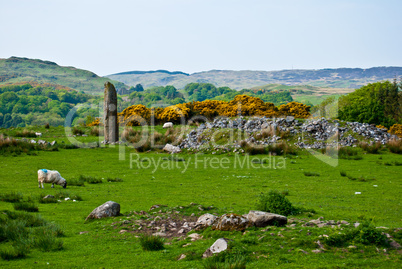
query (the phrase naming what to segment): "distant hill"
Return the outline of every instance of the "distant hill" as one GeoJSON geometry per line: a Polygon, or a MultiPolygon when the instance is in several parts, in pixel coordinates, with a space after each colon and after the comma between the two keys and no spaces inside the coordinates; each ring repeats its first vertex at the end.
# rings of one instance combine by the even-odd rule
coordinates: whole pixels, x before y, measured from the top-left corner
{"type": "Polygon", "coordinates": [[[119,73],[106,76],[107,77],[121,82],[131,86],[138,84],[142,84],[144,88],[159,86],[172,85],[179,89],[184,88],[187,84],[192,82],[203,83],[211,83],[218,87],[226,86],[238,90],[269,84],[298,85],[308,85],[320,87],[347,88],[355,89],[372,82],[384,80],[389,80],[402,77],[402,67],[374,67],[369,69],[351,68],[325,69],[313,70],[293,70],[271,71],[244,71],[214,70],[190,74],[179,72],[169,72],[164,70],[150,71],[135,71],[119,73]]]}
{"type": "MultiPolygon", "coordinates": [[[[11,57],[7,59],[0,59],[0,85],[7,85],[22,82],[26,82],[47,83],[64,86],[79,91],[83,91],[87,93],[98,93],[103,92],[104,82],[110,80],[110,78],[100,77],[90,71],[79,69],[72,67],[62,67],[53,62],[34,59],[11,57]]],[[[123,83],[116,81],[112,81],[117,89],[122,88],[127,88],[123,83]]]]}

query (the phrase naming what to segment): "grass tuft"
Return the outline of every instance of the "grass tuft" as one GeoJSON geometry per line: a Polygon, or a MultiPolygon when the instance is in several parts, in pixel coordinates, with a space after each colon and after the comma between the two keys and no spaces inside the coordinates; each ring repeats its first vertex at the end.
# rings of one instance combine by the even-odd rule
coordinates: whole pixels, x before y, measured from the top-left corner
{"type": "Polygon", "coordinates": [[[105,181],[110,182],[123,182],[123,179],[119,178],[107,178],[107,180],[105,181]]]}
{"type": "Polygon", "coordinates": [[[164,239],[160,237],[156,236],[142,235],[140,238],[140,244],[143,250],[148,251],[156,251],[164,249],[164,239]]]}
{"type": "Polygon", "coordinates": [[[402,153],[402,139],[393,139],[387,142],[386,146],[389,150],[389,151],[393,153],[400,154],[402,153]]]}
{"type": "Polygon", "coordinates": [[[33,131],[26,129],[22,130],[24,131],[17,131],[15,135],[17,137],[25,137],[32,138],[36,137],[36,133],[33,131]]]}
{"type": "Polygon", "coordinates": [[[27,202],[23,202],[19,203],[16,203],[13,205],[15,210],[30,212],[38,212],[39,210],[38,206],[33,203],[27,202]]]}
{"type": "Polygon", "coordinates": [[[21,193],[11,192],[10,193],[0,194],[0,201],[8,202],[13,203],[18,203],[22,201],[23,197],[23,195],[21,193]]]}
{"type": "Polygon", "coordinates": [[[103,183],[102,179],[93,177],[92,176],[88,176],[80,175],[78,180],[82,182],[86,182],[90,184],[96,184],[103,183]]]}

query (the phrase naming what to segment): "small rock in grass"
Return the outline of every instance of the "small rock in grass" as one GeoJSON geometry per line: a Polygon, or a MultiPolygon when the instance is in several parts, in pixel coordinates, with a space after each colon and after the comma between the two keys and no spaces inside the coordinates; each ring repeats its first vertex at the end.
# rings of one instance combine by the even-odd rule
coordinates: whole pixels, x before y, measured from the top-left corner
{"type": "Polygon", "coordinates": [[[323,253],[323,251],[319,249],[315,249],[311,251],[314,253],[323,253]]]}
{"type": "Polygon", "coordinates": [[[401,247],[401,245],[395,241],[393,240],[390,241],[390,246],[395,249],[400,249],[401,247]]]}
{"type": "Polygon", "coordinates": [[[187,258],[186,257],[186,255],[185,254],[181,254],[179,258],[177,259],[180,260],[187,258]]]}
{"type": "Polygon", "coordinates": [[[166,233],[161,232],[157,232],[152,234],[154,236],[166,237],[166,233]]]}
{"type": "Polygon", "coordinates": [[[228,247],[227,240],[224,238],[219,238],[221,239],[216,240],[212,246],[206,250],[202,256],[203,258],[207,258],[212,256],[213,254],[218,253],[219,253],[226,250],[228,247]]]}
{"type": "Polygon", "coordinates": [[[302,249],[298,250],[304,253],[304,254],[308,254],[308,252],[302,249]]]}
{"type": "Polygon", "coordinates": [[[197,233],[194,233],[187,236],[191,238],[191,241],[195,241],[203,238],[202,237],[201,235],[197,233]]]}

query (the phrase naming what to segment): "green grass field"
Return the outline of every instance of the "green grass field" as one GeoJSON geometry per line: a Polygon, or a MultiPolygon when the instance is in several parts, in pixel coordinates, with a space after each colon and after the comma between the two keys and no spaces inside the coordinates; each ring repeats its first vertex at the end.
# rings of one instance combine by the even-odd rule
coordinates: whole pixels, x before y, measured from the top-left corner
{"type": "MultiPolygon", "coordinates": [[[[383,151],[379,154],[364,154],[362,160],[339,160],[338,167],[331,167],[305,152],[300,152],[299,156],[271,157],[271,165],[254,163],[251,157],[239,155],[180,154],[181,162],[167,159],[168,154],[155,152],[137,154],[133,148],[116,146],[95,148],[63,149],[56,151],[38,151],[36,155],[0,156],[0,194],[19,191],[25,198],[57,193],[63,190],[59,185],[52,189],[48,183],[43,190],[38,188],[37,170],[43,168],[57,170],[69,181],[78,179],[80,175],[102,178],[104,183],[81,186],[67,186],[66,192],[71,196],[79,195],[83,201],[62,201],[58,203],[40,204],[38,215],[61,226],[65,233],[63,249],[56,252],[43,253],[34,249],[26,258],[8,261],[0,260],[0,267],[11,268],[42,268],[46,266],[61,268],[209,268],[201,255],[216,239],[222,237],[233,239],[233,249],[241,252],[247,257],[246,268],[291,267],[327,268],[340,267],[374,267],[397,268],[401,261],[401,252],[390,248],[383,249],[373,245],[357,245],[356,249],[327,247],[323,253],[311,253],[317,247],[314,242],[324,234],[332,234],[340,232],[339,228],[293,227],[272,227],[267,230],[250,228],[245,232],[222,232],[207,230],[200,233],[205,237],[184,248],[190,239],[166,239],[167,245],[161,251],[143,251],[137,237],[130,233],[119,234],[121,226],[111,224],[131,218],[131,211],[148,211],[152,205],[161,204],[171,207],[187,206],[191,203],[214,207],[218,213],[231,212],[243,214],[256,209],[258,195],[274,189],[290,193],[287,197],[294,205],[315,210],[315,213],[296,215],[289,218],[309,220],[323,216],[325,220],[345,220],[351,223],[369,221],[376,226],[386,226],[384,230],[391,233],[402,224],[401,202],[402,166],[393,164],[402,163],[402,156],[383,151]],[[93,209],[109,200],[120,203],[122,216],[85,223],[85,218],[93,209]],[[349,179],[340,175],[341,171],[357,178],[365,178],[365,181],[349,179]],[[121,178],[123,182],[106,182],[106,178],[121,178]],[[320,176],[305,176],[305,172],[318,173],[320,176]],[[178,257],[184,253],[188,256],[178,262],[178,257]],[[223,162],[223,167],[217,167],[223,162]]],[[[43,132],[43,140],[69,143],[61,128],[51,128],[47,130],[40,128],[34,129],[43,132]]],[[[13,203],[0,202],[0,210],[13,210],[13,203]]],[[[76,138],[86,142],[97,141],[95,136],[76,138]]],[[[400,231],[392,234],[398,242],[402,243],[400,231]]],[[[0,133],[11,134],[17,130],[0,130],[0,133]]],[[[206,212],[193,210],[197,217],[206,212]]],[[[259,159],[268,158],[258,154],[259,159]]]]}

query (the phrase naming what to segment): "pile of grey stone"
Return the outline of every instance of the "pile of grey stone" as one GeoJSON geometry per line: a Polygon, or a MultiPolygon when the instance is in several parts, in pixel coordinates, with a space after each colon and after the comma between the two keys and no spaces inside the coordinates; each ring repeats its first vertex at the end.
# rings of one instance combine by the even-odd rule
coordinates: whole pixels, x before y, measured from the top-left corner
{"type": "MultiPolygon", "coordinates": [[[[275,134],[267,138],[261,139],[258,135],[262,130],[267,129],[276,130],[282,132],[287,132],[290,136],[297,137],[298,141],[294,144],[300,148],[311,148],[318,149],[330,146],[352,146],[358,143],[357,136],[361,137],[368,142],[379,142],[383,144],[387,143],[391,139],[396,138],[396,136],[389,134],[386,129],[378,128],[376,126],[365,123],[351,122],[343,122],[336,120],[331,121],[324,118],[309,120],[298,120],[291,116],[284,118],[278,118],[256,117],[247,119],[244,117],[239,117],[234,119],[220,118],[215,119],[211,122],[201,124],[198,128],[191,131],[178,147],[182,148],[199,150],[208,146],[211,140],[207,135],[218,129],[231,129],[240,131],[246,133],[248,137],[245,142],[260,145],[267,145],[275,143],[281,140],[280,134],[275,134]]],[[[238,144],[232,147],[239,148],[240,141],[234,141],[238,144]]]]}

